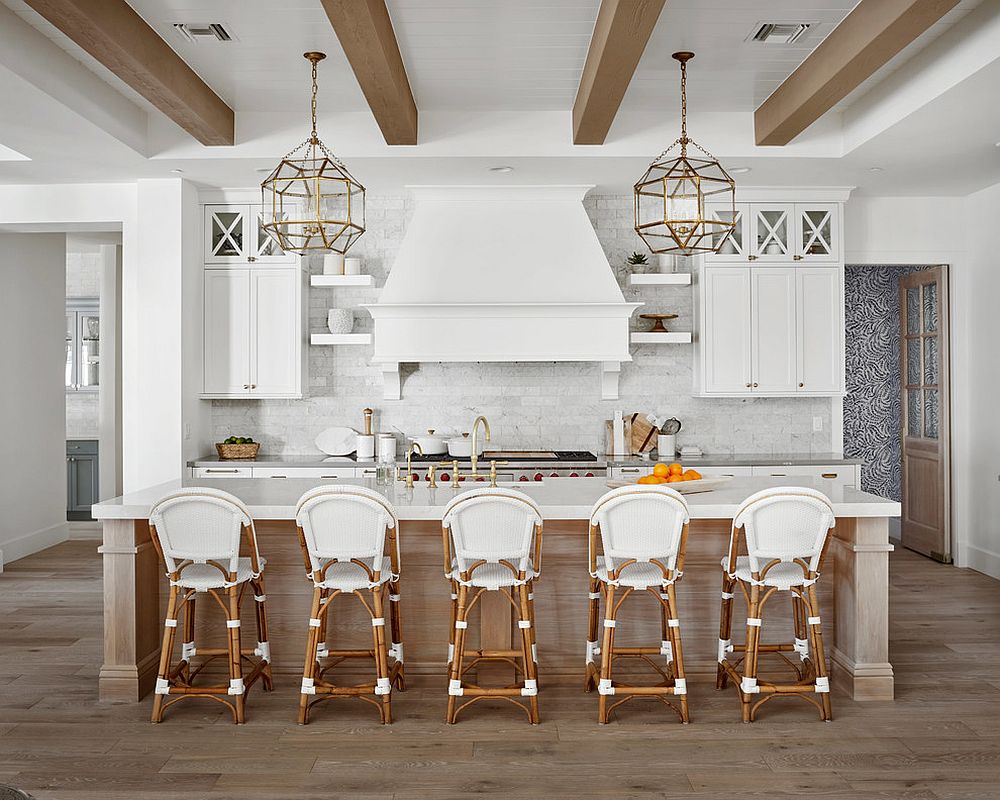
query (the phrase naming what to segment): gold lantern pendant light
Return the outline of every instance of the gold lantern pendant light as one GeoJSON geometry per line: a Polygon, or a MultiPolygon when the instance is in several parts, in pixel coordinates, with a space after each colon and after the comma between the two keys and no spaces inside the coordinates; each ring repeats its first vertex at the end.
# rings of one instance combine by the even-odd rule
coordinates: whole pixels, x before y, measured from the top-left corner
{"type": "Polygon", "coordinates": [[[634,186],[635,230],[652,252],[686,255],[718,251],[735,228],[735,182],[714,156],[687,136],[686,67],[694,52],[675,52],[672,57],[681,63],[681,136],[652,162],[644,175],[634,186]],[[701,155],[689,156],[689,146],[695,148],[701,155]],[[679,155],[668,157],[679,145],[679,155]],[[709,201],[714,208],[707,208],[709,201]]]}
{"type": "Polygon", "coordinates": [[[261,185],[263,205],[263,228],[284,251],[306,255],[316,253],[345,253],[365,231],[365,189],[348,171],[340,159],[331,153],[317,135],[317,63],[327,56],[319,52],[307,52],[303,56],[312,63],[311,134],[307,140],[286,155],[261,185]]]}

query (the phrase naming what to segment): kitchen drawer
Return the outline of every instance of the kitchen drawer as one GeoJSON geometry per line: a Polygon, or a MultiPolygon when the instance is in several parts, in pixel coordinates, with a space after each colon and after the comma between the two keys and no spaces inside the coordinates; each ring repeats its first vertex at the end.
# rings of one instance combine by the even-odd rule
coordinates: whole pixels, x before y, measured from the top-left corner
{"type": "Polygon", "coordinates": [[[66,441],[66,456],[87,455],[97,455],[99,445],[98,440],[88,440],[72,439],[66,441]]]}
{"type": "Polygon", "coordinates": [[[357,470],[353,467],[332,466],[328,467],[256,467],[252,468],[253,478],[299,478],[332,479],[354,478],[357,470]]]}
{"type": "Polygon", "coordinates": [[[857,481],[856,473],[857,469],[856,465],[848,464],[839,465],[797,465],[775,466],[761,466],[753,467],[753,476],[758,477],[809,477],[831,482],[836,485],[856,487],[857,481]]]}
{"type": "Polygon", "coordinates": [[[611,480],[623,480],[640,477],[640,476],[650,474],[654,463],[650,463],[648,466],[624,467],[611,467],[611,480]]]}
{"type": "MultiPolygon", "coordinates": [[[[699,466],[695,465],[690,468],[696,469],[704,478],[729,477],[749,477],[753,474],[750,466],[699,466]]],[[[689,465],[684,465],[686,469],[689,465]]]]}
{"type": "Polygon", "coordinates": [[[192,477],[197,478],[248,478],[252,477],[252,472],[250,467],[222,466],[216,467],[194,467],[192,477]]]}

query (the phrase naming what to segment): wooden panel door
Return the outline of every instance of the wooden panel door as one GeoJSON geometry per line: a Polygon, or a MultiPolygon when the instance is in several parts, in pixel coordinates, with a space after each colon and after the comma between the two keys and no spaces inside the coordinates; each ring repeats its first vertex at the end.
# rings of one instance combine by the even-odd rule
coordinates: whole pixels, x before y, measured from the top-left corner
{"type": "Polygon", "coordinates": [[[948,305],[947,267],[939,266],[904,276],[900,281],[902,397],[902,504],[901,537],[904,546],[940,561],[951,561],[950,502],[950,451],[948,305]]]}
{"type": "Polygon", "coordinates": [[[776,392],[793,393],[796,387],[796,270],[788,267],[763,267],[751,269],[751,338],[752,388],[754,393],[776,392]]]}
{"type": "Polygon", "coordinates": [[[300,368],[300,332],[299,271],[295,269],[273,269],[257,268],[252,271],[251,307],[252,311],[251,366],[251,391],[254,396],[279,396],[298,395],[301,391],[299,378],[300,368]]]}
{"type": "Polygon", "coordinates": [[[250,347],[251,311],[250,270],[246,268],[209,270],[204,271],[204,393],[210,395],[248,395],[250,390],[250,347]]]}
{"type": "Polygon", "coordinates": [[[701,333],[704,352],[704,392],[709,393],[748,393],[751,385],[750,352],[750,271],[744,267],[707,267],[702,270],[704,297],[704,321],[701,333]]]}
{"type": "Polygon", "coordinates": [[[804,393],[836,393],[843,390],[844,366],[843,334],[844,330],[841,284],[841,270],[837,267],[800,267],[795,270],[796,290],[797,366],[797,390],[804,393]]]}

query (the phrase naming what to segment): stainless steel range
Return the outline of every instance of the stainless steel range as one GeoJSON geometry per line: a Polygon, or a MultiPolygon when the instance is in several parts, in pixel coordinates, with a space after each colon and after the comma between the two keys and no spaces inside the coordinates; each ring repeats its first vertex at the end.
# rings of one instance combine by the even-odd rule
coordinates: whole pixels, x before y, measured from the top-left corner
{"type": "MultiPolygon", "coordinates": [[[[415,482],[429,480],[429,466],[436,465],[436,481],[441,484],[451,481],[454,469],[453,462],[458,461],[460,482],[489,482],[490,461],[497,461],[497,482],[522,482],[541,481],[548,477],[605,477],[607,472],[607,464],[590,451],[486,451],[478,459],[478,470],[481,474],[475,477],[467,475],[471,468],[471,458],[454,459],[447,455],[426,455],[414,454],[412,458],[412,474],[415,482]]],[[[405,467],[400,473],[400,480],[405,480],[405,467]]]]}

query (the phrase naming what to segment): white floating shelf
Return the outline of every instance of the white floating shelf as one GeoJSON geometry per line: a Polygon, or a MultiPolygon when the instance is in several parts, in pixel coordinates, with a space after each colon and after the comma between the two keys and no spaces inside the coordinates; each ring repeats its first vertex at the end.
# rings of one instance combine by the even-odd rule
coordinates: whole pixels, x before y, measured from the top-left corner
{"type": "Polygon", "coordinates": [[[316,287],[360,286],[371,286],[373,283],[373,275],[331,275],[319,274],[310,276],[310,285],[316,287]]]}
{"type": "Polygon", "coordinates": [[[691,273],[636,273],[630,275],[629,279],[630,285],[673,285],[682,286],[691,284],[691,273]]]}
{"type": "Polygon", "coordinates": [[[635,331],[630,334],[630,341],[633,343],[652,343],[675,344],[689,344],[692,340],[692,336],[691,332],[647,332],[635,331]]]}
{"type": "Polygon", "coordinates": [[[359,345],[370,344],[372,341],[372,334],[368,333],[332,334],[327,333],[325,334],[311,334],[309,342],[313,345],[359,345]]]}

